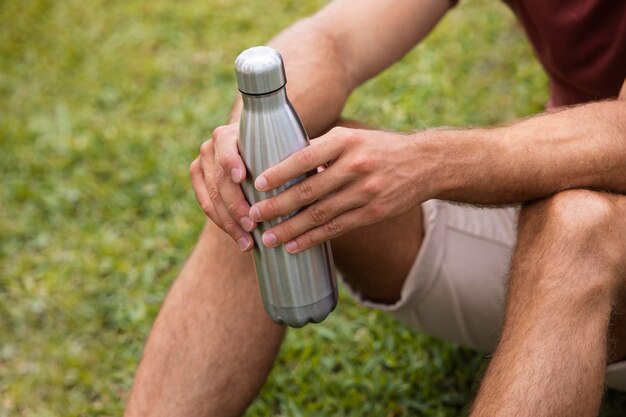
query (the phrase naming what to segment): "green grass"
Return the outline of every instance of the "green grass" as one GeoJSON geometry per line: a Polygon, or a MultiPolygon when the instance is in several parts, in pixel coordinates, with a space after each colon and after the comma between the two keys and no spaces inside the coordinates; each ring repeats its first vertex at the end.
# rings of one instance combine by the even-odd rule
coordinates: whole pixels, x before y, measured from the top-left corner
{"type": "MultiPolygon", "coordinates": [[[[144,341],[167,289],[192,248],[204,219],[194,200],[186,171],[204,137],[225,120],[234,91],[233,60],[242,49],[265,41],[285,25],[323,5],[323,1],[135,1],[26,0],[0,2],[0,280],[0,416],[109,416],[120,415],[144,341]]],[[[323,324],[290,332],[272,376],[247,416],[353,415],[394,416],[414,415],[457,416],[469,401],[485,364],[481,355],[413,332],[380,313],[364,309],[342,294],[339,309],[323,324]]],[[[496,1],[468,0],[450,14],[436,32],[397,65],[363,87],[351,98],[345,114],[382,127],[406,130],[443,125],[465,126],[498,123],[540,111],[546,101],[546,81],[511,13],[496,1]]],[[[613,392],[605,405],[605,416],[620,416],[625,396],[613,392]]]]}

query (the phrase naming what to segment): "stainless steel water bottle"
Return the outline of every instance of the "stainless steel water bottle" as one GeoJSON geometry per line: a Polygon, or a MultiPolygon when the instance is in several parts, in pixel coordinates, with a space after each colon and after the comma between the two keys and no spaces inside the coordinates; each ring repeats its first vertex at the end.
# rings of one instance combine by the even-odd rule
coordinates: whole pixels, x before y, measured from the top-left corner
{"type": "MultiPolygon", "coordinates": [[[[310,173],[269,192],[260,192],[252,185],[258,175],[308,144],[307,135],[295,111],[288,100],[285,89],[286,79],[282,58],[279,52],[269,47],[260,46],[247,49],[238,56],[235,63],[238,86],[243,98],[243,110],[240,121],[239,150],[247,169],[247,177],[242,186],[246,198],[251,205],[277,194],[315,172],[310,173]]],[[[337,293],[330,243],[326,242],[297,254],[289,254],[282,245],[274,248],[266,248],[261,241],[262,232],[296,214],[295,212],[275,220],[261,223],[253,233],[255,242],[254,261],[261,294],[266,311],[275,322],[293,327],[301,327],[310,322],[321,322],[336,307],[337,293]]]]}

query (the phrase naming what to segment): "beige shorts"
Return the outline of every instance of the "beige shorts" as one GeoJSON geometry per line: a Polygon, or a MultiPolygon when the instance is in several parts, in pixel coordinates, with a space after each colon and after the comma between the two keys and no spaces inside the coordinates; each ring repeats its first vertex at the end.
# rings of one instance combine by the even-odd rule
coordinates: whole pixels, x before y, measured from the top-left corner
{"type": "MultiPolygon", "coordinates": [[[[484,352],[490,352],[495,348],[503,319],[504,304],[509,265],[516,238],[516,227],[519,208],[482,209],[457,205],[437,200],[430,200],[422,205],[424,222],[425,237],[418,255],[403,286],[400,300],[392,305],[382,305],[364,299],[347,288],[360,303],[388,312],[402,322],[416,329],[450,341],[484,352]]],[[[607,386],[626,391],[626,361],[607,367],[607,386]]]]}

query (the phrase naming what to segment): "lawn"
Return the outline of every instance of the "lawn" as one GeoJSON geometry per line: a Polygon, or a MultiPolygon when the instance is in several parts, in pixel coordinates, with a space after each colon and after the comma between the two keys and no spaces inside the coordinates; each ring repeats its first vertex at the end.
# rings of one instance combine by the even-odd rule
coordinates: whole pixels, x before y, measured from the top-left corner
{"type": "MultiPolygon", "coordinates": [[[[137,1],[24,0],[0,2],[0,282],[0,416],[120,416],[148,330],[169,287],[192,247],[205,219],[194,198],[186,171],[204,137],[225,120],[235,89],[233,62],[240,50],[264,42],[284,26],[324,5],[324,1],[137,1]]],[[[358,306],[342,292],[338,310],[322,324],[290,332],[271,377],[246,416],[354,415],[359,416],[457,416],[468,404],[486,363],[482,355],[415,333],[382,314],[358,306]]],[[[499,123],[541,111],[546,100],[546,79],[510,12],[497,1],[467,0],[448,15],[436,31],[401,62],[357,91],[350,100],[344,115],[387,128],[407,130],[444,125],[461,126],[499,123]]],[[[604,405],[603,416],[621,416],[626,396],[611,391],[604,405]]]]}

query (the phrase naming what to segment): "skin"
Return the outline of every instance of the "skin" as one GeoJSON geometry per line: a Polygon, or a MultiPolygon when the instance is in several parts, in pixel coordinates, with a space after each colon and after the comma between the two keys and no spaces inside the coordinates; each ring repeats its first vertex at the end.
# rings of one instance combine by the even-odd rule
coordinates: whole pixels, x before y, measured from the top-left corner
{"type": "MultiPolygon", "coordinates": [[[[506,320],[502,338],[473,408],[474,415],[573,415],[573,398],[590,405],[577,408],[577,415],[593,415],[601,394],[604,362],[626,357],[623,316],[622,276],[624,252],[619,239],[602,237],[620,235],[615,223],[624,223],[623,200],[626,152],[626,110],[623,102],[611,101],[589,104],[493,129],[431,130],[410,134],[366,130],[353,125],[333,130],[313,141],[310,147],[263,174],[268,187],[274,187],[296,175],[293,161],[315,167],[331,162],[330,167],[301,186],[250,208],[238,187],[246,173],[236,148],[238,118],[242,102],[236,101],[229,125],[216,129],[189,169],[198,201],[210,219],[198,244],[167,297],[146,346],[126,412],[127,416],[144,415],[241,415],[260,388],[279,348],[285,329],[271,323],[262,311],[249,252],[255,220],[273,217],[313,201],[313,206],[268,232],[275,235],[273,245],[295,243],[294,252],[331,237],[337,265],[350,285],[374,301],[395,302],[405,277],[422,241],[420,202],[433,197],[468,203],[496,205],[540,199],[524,207],[508,296],[506,320]],[[552,292],[526,292],[528,286],[555,288],[557,303],[552,292]],[[616,195],[577,190],[561,192],[582,187],[612,190],[616,195]],[[562,267],[578,258],[576,254],[587,269],[562,267]],[[598,242],[604,250],[588,250],[584,242],[598,242]],[[584,258],[604,252],[617,255],[606,259],[584,258]],[[563,397],[546,388],[565,385],[563,397]],[[329,179],[328,188],[319,179],[329,179]],[[575,326],[580,332],[565,331],[575,326]]],[[[438,0],[420,2],[400,1],[392,9],[375,0],[349,0],[334,2],[314,16],[293,25],[270,43],[285,56],[289,96],[312,138],[336,124],[345,100],[354,88],[401,57],[427,33],[444,14],[448,5],[438,0]],[[330,86],[322,92],[316,85],[330,86]],[[367,23],[368,31],[358,30],[367,23]]]]}
{"type": "MultiPolygon", "coordinates": [[[[623,339],[609,331],[611,313],[623,308],[625,300],[623,286],[626,275],[626,197],[587,190],[568,190],[552,197],[525,204],[520,216],[517,247],[512,261],[503,334],[483,380],[471,414],[472,417],[529,416],[593,416],[598,414],[603,390],[607,354],[624,357],[623,339]]],[[[623,328],[626,324],[623,316],[614,315],[613,326],[623,328]]]]}
{"type": "MultiPolygon", "coordinates": [[[[211,219],[199,237],[197,245],[166,297],[144,349],[124,416],[240,416],[258,392],[271,368],[284,334],[284,328],[271,322],[262,308],[250,253],[241,251],[231,238],[249,237],[236,220],[248,214],[249,206],[231,216],[227,208],[235,209],[228,195],[237,195],[239,185],[224,179],[230,171],[229,158],[239,161],[239,154],[232,153],[233,129],[222,128],[213,134],[213,140],[202,146],[201,155],[191,164],[190,172],[200,204],[211,219]],[[214,211],[214,204],[220,207],[226,222],[214,211]],[[210,200],[202,199],[203,188],[207,191],[210,200]],[[230,218],[229,235],[223,229],[230,218]]],[[[374,62],[382,69],[401,57],[431,29],[447,10],[447,5],[439,0],[415,2],[411,0],[398,1],[393,8],[380,8],[378,0],[352,0],[332,3],[313,17],[298,22],[270,42],[285,57],[289,96],[310,135],[314,137],[337,125],[341,109],[351,89],[375,70],[367,67],[374,62]],[[369,39],[358,37],[361,22],[378,20],[379,24],[371,28],[382,43],[380,49],[368,45],[369,39]],[[393,29],[399,27],[409,30],[397,39],[393,29]],[[329,86],[322,95],[315,86],[321,84],[329,86]],[[308,45],[309,53],[302,57],[303,45],[308,45]],[[350,55],[354,69],[343,60],[350,55]],[[348,22],[343,16],[346,12],[352,17],[348,22]]],[[[417,207],[401,216],[347,233],[332,242],[334,260],[344,279],[367,298],[383,302],[392,302],[398,299],[401,286],[418,251],[422,237],[421,209],[417,207]]],[[[241,100],[236,100],[229,123],[236,123],[241,109],[241,100]]]]}
{"type": "Polygon", "coordinates": [[[496,205],[518,203],[544,197],[569,188],[594,188],[620,193],[626,193],[626,102],[618,100],[589,104],[553,113],[547,113],[507,126],[489,129],[451,130],[429,130],[409,135],[392,132],[374,132],[337,128],[263,173],[255,180],[255,187],[262,191],[270,190],[320,165],[331,163],[329,168],[270,199],[255,204],[250,210],[250,217],[255,221],[263,221],[287,214],[306,205],[312,204],[297,215],[264,233],[262,242],[271,247],[284,243],[289,252],[296,253],[365,224],[371,224],[399,214],[429,199],[435,198],[481,205],[496,205]]]}

